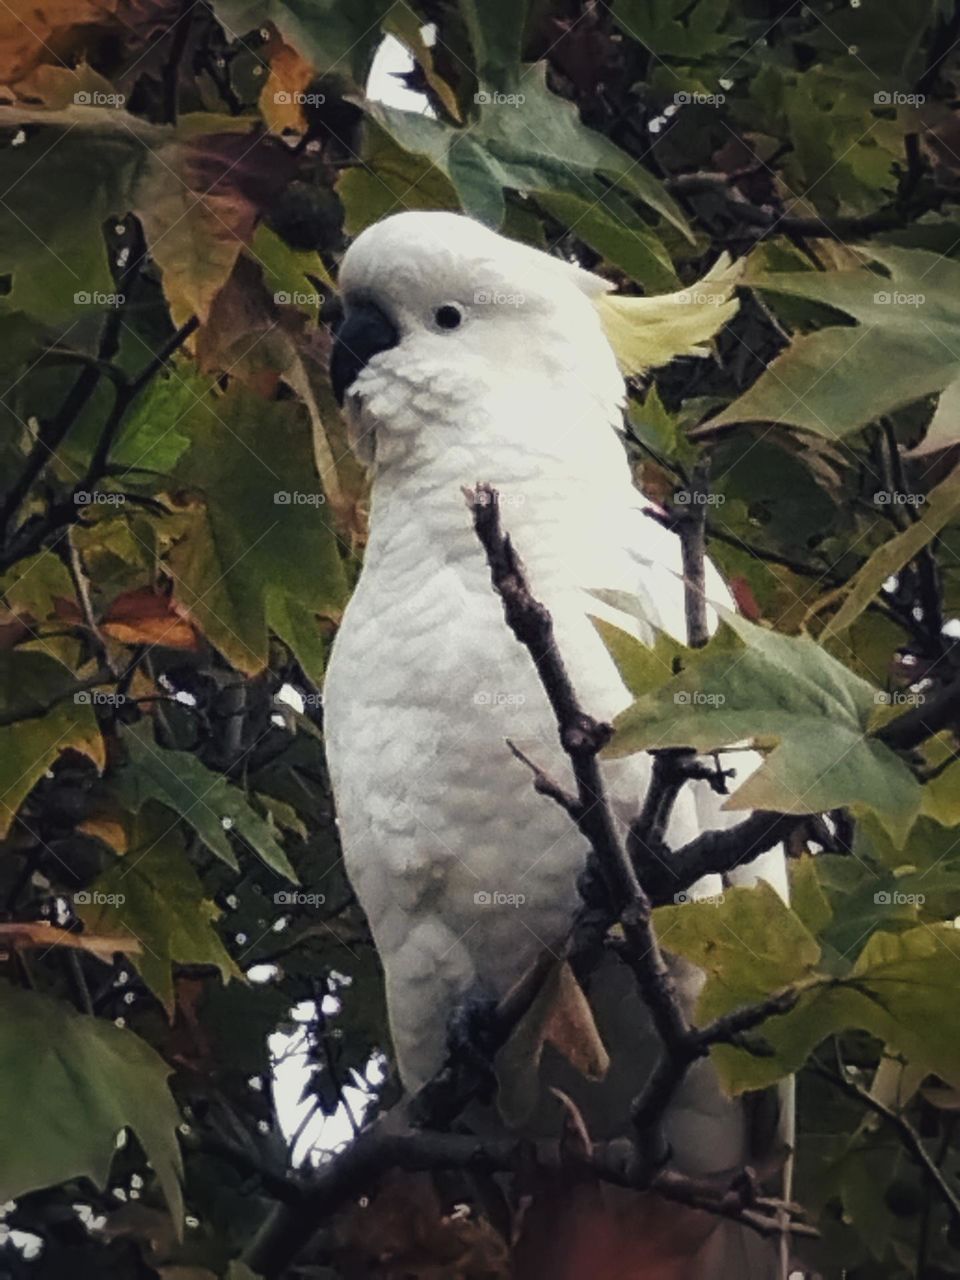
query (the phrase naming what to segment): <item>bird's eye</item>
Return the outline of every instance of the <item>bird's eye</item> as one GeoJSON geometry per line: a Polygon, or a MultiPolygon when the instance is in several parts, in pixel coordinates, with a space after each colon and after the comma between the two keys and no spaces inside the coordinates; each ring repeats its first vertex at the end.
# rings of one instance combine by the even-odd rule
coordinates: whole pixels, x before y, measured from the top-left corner
{"type": "Polygon", "coordinates": [[[441,305],[436,311],[434,318],[438,327],[445,330],[452,330],[458,328],[463,318],[463,310],[459,305],[452,303],[441,305]]]}

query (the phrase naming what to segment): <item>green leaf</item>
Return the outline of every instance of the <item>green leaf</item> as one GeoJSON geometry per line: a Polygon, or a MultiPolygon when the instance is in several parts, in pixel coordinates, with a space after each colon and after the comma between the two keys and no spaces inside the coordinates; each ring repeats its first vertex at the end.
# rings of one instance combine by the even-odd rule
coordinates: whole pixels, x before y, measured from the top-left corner
{"type": "Polygon", "coordinates": [[[660,291],[676,289],[679,284],[669,253],[658,236],[638,218],[627,203],[609,195],[601,201],[586,199],[572,193],[543,191],[532,193],[538,204],[569,231],[630,277],[650,289],[660,291]]]}
{"type": "Polygon", "coordinates": [[[960,515],[960,471],[954,471],[933,490],[920,508],[921,518],[888,541],[870,556],[864,565],[841,589],[845,594],[842,605],[829,624],[829,633],[836,634],[848,628],[861,614],[889,578],[897,574],[926,547],[949,522],[960,515]]]}
{"type": "Polygon", "coordinates": [[[233,832],[269,867],[295,883],[297,877],[283,850],[277,842],[269,823],[253,809],[242,790],[228,782],[224,775],[210,771],[192,753],[156,747],[149,724],[143,723],[125,728],[122,735],[128,761],[113,776],[110,787],[122,806],[138,813],[149,800],[159,801],[192,826],[209,849],[236,871],[238,864],[228,833],[233,832]]]}
{"type": "Polygon", "coordinates": [[[937,736],[924,745],[924,751],[927,764],[942,771],[926,782],[924,790],[923,813],[946,827],[954,827],[960,824],[960,763],[956,756],[955,747],[950,734],[944,733],[937,736]],[[953,759],[953,764],[946,765],[947,759],[953,759]]]}
{"type": "Polygon", "coordinates": [[[864,63],[843,68],[814,66],[802,74],[780,73],[779,102],[783,129],[794,145],[785,166],[785,180],[795,192],[816,189],[817,206],[827,211],[847,213],[869,213],[896,187],[896,169],[902,153],[906,120],[899,118],[887,119],[875,114],[874,97],[878,80],[876,70],[864,63]]]}
{"type": "Polygon", "coordinates": [[[481,86],[505,93],[514,92],[518,86],[524,28],[527,16],[528,0],[458,0],[458,7],[466,25],[471,43],[478,82],[481,86]]]}
{"type": "MultiPolygon", "coordinates": [[[[635,697],[640,697],[657,688],[673,676],[675,660],[679,655],[691,652],[664,633],[658,633],[653,645],[647,645],[628,632],[602,618],[590,615],[592,621],[613,660],[624,683],[635,697]]],[[[600,591],[591,593],[600,596],[600,591]]]]}
{"type": "MultiPolygon", "coordinates": [[[[363,164],[347,168],[340,175],[336,188],[345,210],[344,228],[351,237],[391,213],[409,208],[460,211],[460,204],[456,190],[445,172],[428,157],[430,151],[410,150],[396,142],[389,132],[369,116],[364,125],[362,154],[363,164]]],[[[436,122],[430,121],[428,132],[436,122]]]]}
{"type": "Polygon", "coordinates": [[[574,105],[552,94],[546,84],[545,63],[535,63],[523,70],[515,104],[492,101],[479,103],[477,122],[461,130],[430,118],[372,103],[368,111],[403,149],[426,156],[451,179],[466,212],[496,228],[502,224],[505,213],[504,188],[524,192],[566,191],[600,200],[604,190],[596,180],[597,174],[614,183],[623,193],[640,199],[686,235],[690,235],[683,214],[659,181],[606,137],[583,126],[574,105]]]}
{"type": "Polygon", "coordinates": [[[863,1025],[896,1050],[903,1052],[911,1062],[938,1074],[954,1086],[960,1084],[960,1020],[944,1015],[954,999],[960,962],[960,933],[950,925],[926,926],[896,934],[875,932],[857,960],[850,978],[865,1005],[863,1025]]]}
{"type": "Polygon", "coordinates": [[[871,245],[860,249],[864,256],[881,264],[889,272],[889,279],[865,268],[825,272],[762,273],[750,282],[756,289],[800,297],[828,305],[853,317],[859,323],[850,327],[832,326],[797,338],[770,365],[751,388],[712,421],[717,425],[761,420],[793,425],[838,440],[900,407],[947,388],[960,374],[960,263],[919,249],[899,249],[871,245]]]}
{"type": "Polygon", "coordinates": [[[790,863],[790,900],[792,909],[801,920],[813,936],[819,936],[834,914],[818,878],[815,858],[809,855],[805,855],[790,863]]]}
{"type": "Polygon", "coordinates": [[[8,606],[15,613],[29,615],[38,623],[50,619],[54,614],[57,601],[75,601],[75,592],[72,580],[66,567],[59,557],[48,552],[42,552],[17,562],[0,580],[0,592],[8,606]]]}
{"type": "Polygon", "coordinates": [[[318,252],[314,251],[300,251],[293,249],[265,224],[261,222],[254,235],[250,252],[261,268],[265,285],[270,293],[289,295],[290,302],[305,314],[313,318],[324,299],[323,293],[318,293],[318,281],[332,291],[332,280],[318,252]]]}
{"type": "Polygon", "coordinates": [[[105,749],[88,692],[69,694],[77,679],[58,661],[41,652],[14,651],[0,652],[0,703],[5,717],[16,718],[12,724],[0,725],[0,839],[8,833],[21,803],[40,779],[64,751],[73,750],[87,756],[101,770],[105,764],[105,749]]]}
{"type": "Polygon", "coordinates": [[[627,405],[632,434],[657,456],[669,460],[678,460],[688,464],[692,459],[695,450],[687,440],[678,417],[668,412],[662,404],[656,385],[652,385],[642,403],[631,398],[627,405]]]}
{"type": "Polygon", "coordinates": [[[111,453],[111,464],[135,470],[142,469],[163,473],[171,470],[189,445],[189,438],[180,426],[200,398],[209,394],[214,380],[201,374],[192,362],[177,360],[165,372],[154,377],[128,414],[111,453]]]}
{"type": "MultiPolygon", "coordinates": [[[[337,616],[346,596],[343,568],[313,459],[305,408],[289,402],[266,403],[234,385],[224,397],[198,400],[179,424],[193,442],[175,471],[178,483],[201,492],[202,504],[186,508],[190,519],[186,532],[168,556],[176,598],[212,642],[239,670],[252,675],[262,670],[267,663],[270,628],[300,654],[307,629],[318,631],[313,615],[337,616]]],[[[306,655],[306,665],[316,666],[316,649],[306,655]]]]}
{"type": "Polygon", "coordinates": [[[0,1164],[0,1193],[5,1201],[79,1177],[89,1177],[100,1189],[106,1186],[119,1132],[128,1128],[135,1133],[154,1169],[171,1213],[177,1221],[182,1214],[181,1163],[176,1136],[181,1117],[166,1082],[173,1070],[139,1036],[110,1022],[79,1014],[62,1001],[0,982],[0,1006],[4,1027],[0,1056],[0,1125],[5,1136],[0,1164]]]}
{"type": "Polygon", "coordinates": [[[335,0],[214,0],[213,9],[228,35],[235,40],[270,23],[274,25],[287,43],[292,46],[322,74],[333,72],[352,79],[357,86],[363,86],[374,54],[381,40],[381,22],[397,0],[352,0],[348,5],[335,0]]]}
{"type": "Polygon", "coordinates": [[[267,813],[272,822],[278,827],[292,832],[305,841],[308,837],[308,830],[303,820],[292,805],[281,799],[259,791],[255,797],[258,803],[267,813]]]}
{"type": "Polygon", "coordinates": [[[696,0],[692,6],[688,0],[615,0],[612,9],[615,20],[629,35],[652,53],[656,58],[671,57],[687,60],[726,54],[737,37],[736,33],[724,33],[721,29],[726,23],[730,0],[696,0]]]}
{"type": "Polygon", "coordinates": [[[0,299],[0,312],[21,312],[62,328],[101,315],[116,292],[104,226],[125,216],[130,206],[132,189],[146,153],[134,137],[121,128],[112,133],[87,134],[81,129],[50,126],[31,129],[22,145],[13,146],[8,138],[0,144],[0,188],[7,192],[0,207],[0,276],[12,273],[11,290],[0,299]],[[60,200],[50,198],[50,192],[69,193],[70,217],[60,200]]]}
{"type": "MultiPolygon", "coordinates": [[[[707,978],[697,1006],[696,1019],[698,1026],[788,988],[813,985],[813,992],[800,997],[800,1010],[822,995],[818,970],[821,948],[799,915],[790,909],[770,886],[760,881],[755,887],[726,890],[721,898],[659,908],[653,913],[658,938],[667,951],[680,955],[706,972],[707,978]]],[[[710,1054],[726,1087],[733,1092],[766,1087],[798,1068],[818,1042],[829,1033],[829,1027],[819,1033],[811,1028],[809,1019],[800,1022],[795,1011],[766,1020],[757,1033],[769,1046],[770,1054],[760,1057],[724,1046],[715,1047],[710,1054]]]]}
{"type": "Polygon", "coordinates": [[[615,720],[616,735],[605,754],[616,757],[651,747],[690,746],[706,752],[754,738],[760,746],[773,747],[758,771],[736,790],[725,808],[761,808],[793,813],[816,813],[842,806],[875,811],[901,844],[919,811],[923,790],[904,762],[889,748],[869,736],[879,692],[847,669],[809,638],[783,636],[725,612],[727,627],[735,632],[743,646],[739,654],[729,652],[729,633],[690,656],[683,671],[658,689],[641,697],[615,720]]]}
{"type": "Polygon", "coordinates": [[[665,948],[704,968],[708,976],[696,1010],[699,1025],[791,986],[801,988],[799,1002],[789,1013],[768,1019],[760,1031],[769,1051],[760,1057],[728,1046],[716,1046],[711,1055],[727,1088],[734,1092],[766,1087],[798,1069],[818,1044],[834,1033],[855,1028],[874,1035],[922,1069],[939,1074],[953,1084],[960,1080],[960,1023],[942,1013],[955,987],[960,959],[960,933],[951,926],[923,927],[896,933],[875,931],[846,975],[833,978],[819,972],[820,947],[796,914],[786,907],[772,889],[762,883],[755,888],[727,891],[721,900],[661,908],[655,914],[658,935],[665,948]]]}
{"type": "Polygon", "coordinates": [[[129,852],[119,858],[89,887],[90,904],[76,908],[88,928],[96,933],[127,933],[143,947],[140,953],[131,956],[131,961],[172,1018],[175,1002],[173,964],[208,964],[217,968],[225,982],[243,976],[222,943],[213,925],[222,912],[204,893],[204,889],[165,815],[161,822],[139,822],[131,836],[129,852]]]}
{"type": "Polygon", "coordinates": [[[820,958],[820,947],[798,914],[789,908],[771,886],[760,880],[755,887],[727,889],[721,897],[656,908],[654,918],[658,940],[670,952],[681,955],[704,970],[711,979],[702,999],[712,1007],[725,1004],[724,1012],[810,978],[820,958]]]}

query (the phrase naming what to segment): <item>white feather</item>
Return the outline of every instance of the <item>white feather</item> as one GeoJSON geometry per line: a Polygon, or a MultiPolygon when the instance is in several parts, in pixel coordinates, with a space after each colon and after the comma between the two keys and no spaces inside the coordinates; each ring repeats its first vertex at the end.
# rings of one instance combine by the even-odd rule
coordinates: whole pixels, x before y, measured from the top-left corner
{"type": "MultiPolygon", "coordinates": [[[[578,903],[575,880],[583,865],[584,842],[562,810],[533,791],[529,774],[504,745],[508,736],[552,776],[571,781],[554,720],[528,654],[508,631],[460,489],[485,480],[501,492],[503,522],[526,565],[532,590],[552,613],[558,645],[584,707],[599,718],[612,718],[632,701],[588,614],[603,614],[649,640],[657,627],[683,638],[684,611],[678,540],[643,513],[616,430],[621,423],[622,379],[589,295],[593,278],[451,214],[402,214],[364,232],[346,255],[341,277],[344,293],[373,298],[400,328],[400,344],[373,357],[352,386],[348,406],[353,436],[373,461],[370,537],[362,574],[334,647],[325,689],[327,746],[347,869],[369,919],[385,969],[392,1033],[403,1080],[413,1089],[441,1065],[449,1013],[477,980],[493,994],[503,994],[542,949],[562,936],[578,903]],[[598,604],[593,587],[632,592],[647,602],[645,624],[598,604]],[[465,309],[464,323],[454,332],[439,332],[430,320],[436,308],[453,300],[465,309]],[[478,896],[521,897],[522,905],[495,905],[478,896]],[[475,296],[499,293],[514,302],[474,302],[475,296]]],[[[734,1167],[744,1154],[741,1106],[721,1098],[711,1072],[698,1069],[678,1098],[673,1125],[678,1164],[703,1172],[734,1167]]],[[[668,834],[675,845],[743,815],[720,814],[719,799],[704,787],[682,792],[668,834]]],[[[648,756],[606,766],[622,813],[635,813],[647,785],[648,756]]],[[[761,873],[785,892],[782,855],[767,854],[761,873]]],[[[729,594],[711,567],[710,598],[729,605],[729,594]]]]}

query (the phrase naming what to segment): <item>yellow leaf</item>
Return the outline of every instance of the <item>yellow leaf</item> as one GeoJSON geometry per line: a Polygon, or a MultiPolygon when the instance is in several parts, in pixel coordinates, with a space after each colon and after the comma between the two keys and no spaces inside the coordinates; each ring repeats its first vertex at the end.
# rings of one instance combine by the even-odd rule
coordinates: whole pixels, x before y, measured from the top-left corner
{"type": "Polygon", "coordinates": [[[115,818],[104,815],[89,818],[77,825],[77,830],[102,841],[119,853],[125,853],[129,846],[127,832],[123,823],[115,818]]]}
{"type": "Polygon", "coordinates": [[[315,74],[314,68],[295,49],[281,41],[270,57],[270,72],[259,98],[259,109],[268,128],[274,133],[281,134],[287,129],[301,134],[307,130],[307,122],[304,114],[302,97],[315,74]]]}

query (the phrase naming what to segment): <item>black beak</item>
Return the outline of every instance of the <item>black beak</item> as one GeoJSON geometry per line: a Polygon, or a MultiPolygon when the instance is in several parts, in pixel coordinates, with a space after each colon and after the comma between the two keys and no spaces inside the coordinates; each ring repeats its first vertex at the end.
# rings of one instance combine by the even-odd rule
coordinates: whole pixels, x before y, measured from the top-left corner
{"type": "Polygon", "coordinates": [[[395,346],[400,338],[397,328],[385,313],[372,301],[363,301],[349,304],[343,320],[336,331],[330,362],[331,383],[338,403],[342,405],[345,393],[372,356],[395,346]]]}

